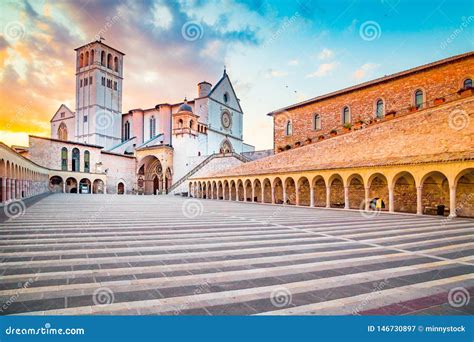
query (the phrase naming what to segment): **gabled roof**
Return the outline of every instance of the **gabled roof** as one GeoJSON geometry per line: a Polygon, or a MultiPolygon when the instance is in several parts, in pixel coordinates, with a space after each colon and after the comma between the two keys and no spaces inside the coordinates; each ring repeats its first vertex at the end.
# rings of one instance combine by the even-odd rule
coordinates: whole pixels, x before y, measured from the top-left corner
{"type": "Polygon", "coordinates": [[[323,100],[368,87],[384,82],[392,80],[422,71],[445,64],[460,60],[466,58],[474,56],[474,50],[466,53],[458,55],[443,59],[423,65],[413,68],[382,77],[333,92],[318,96],[312,98],[304,101],[275,110],[267,114],[267,115],[271,116],[275,114],[305,105],[323,100]]]}
{"type": "MultiPolygon", "coordinates": [[[[230,85],[231,89],[232,93],[233,91],[234,96],[237,100],[238,109],[242,114],[243,112],[243,111],[240,105],[240,102],[233,87],[233,85],[225,69],[224,72],[220,80],[216,83],[207,96],[209,98],[225,79],[227,79],[230,85]]],[[[225,104],[223,104],[227,106],[229,105],[225,104]]]]}
{"type": "Polygon", "coordinates": [[[56,121],[58,120],[54,120],[57,114],[63,110],[60,109],[64,108],[64,109],[72,114],[72,116],[66,117],[60,119],[65,119],[73,117],[75,117],[75,112],[74,112],[68,107],[64,104],[61,104],[55,113],[52,117],[50,121],[51,122],[56,121]]]}

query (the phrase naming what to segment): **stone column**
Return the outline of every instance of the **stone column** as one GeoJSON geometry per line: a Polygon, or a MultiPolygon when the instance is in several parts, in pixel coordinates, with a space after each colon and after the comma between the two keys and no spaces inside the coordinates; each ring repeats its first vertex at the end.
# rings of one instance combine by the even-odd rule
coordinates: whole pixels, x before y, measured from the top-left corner
{"type": "Polygon", "coordinates": [[[422,186],[418,186],[417,189],[417,215],[423,215],[422,197],[422,186]]]}
{"type": "Polygon", "coordinates": [[[251,202],[255,202],[255,185],[252,185],[252,193],[251,202]]]}
{"type": "Polygon", "coordinates": [[[230,183],[229,183],[228,198],[229,201],[233,200],[232,199],[232,191],[230,183]]]}
{"type": "Polygon", "coordinates": [[[247,198],[247,190],[246,186],[244,186],[243,195],[243,201],[246,202],[247,198]]]}
{"type": "Polygon", "coordinates": [[[330,186],[327,186],[326,189],[326,208],[330,208],[330,199],[331,191],[330,186]]]}
{"type": "Polygon", "coordinates": [[[314,188],[312,187],[310,187],[310,207],[314,207],[315,206],[314,197],[314,188]]]}
{"type": "Polygon", "coordinates": [[[2,177],[1,182],[1,191],[2,203],[5,202],[6,202],[6,192],[7,194],[6,187],[6,178],[4,177],[2,177]]]}
{"type": "Polygon", "coordinates": [[[236,199],[234,200],[239,201],[239,187],[236,183],[236,188],[234,189],[236,189],[235,193],[236,195],[236,199]]]}
{"type": "Polygon", "coordinates": [[[453,218],[457,216],[456,209],[456,188],[455,186],[451,186],[450,189],[450,212],[449,217],[453,218]]]}
{"type": "Polygon", "coordinates": [[[11,185],[12,183],[12,189],[11,193],[12,191],[11,199],[14,200],[16,199],[16,181],[17,180],[13,179],[11,185]]]}
{"type": "Polygon", "coordinates": [[[274,204],[275,204],[276,200],[275,202],[275,189],[274,185],[271,185],[271,203],[274,204]]]}
{"type": "Polygon", "coordinates": [[[369,197],[370,193],[370,189],[369,187],[365,187],[365,211],[369,211],[370,207],[368,206],[370,205],[369,201],[370,201],[369,197]]]}
{"type": "Polygon", "coordinates": [[[394,188],[392,187],[388,187],[389,193],[389,212],[395,212],[394,205],[394,188]]]}
{"type": "Polygon", "coordinates": [[[350,208],[349,201],[349,188],[350,187],[346,186],[344,188],[344,209],[348,209],[350,208]]]}
{"type": "Polygon", "coordinates": [[[262,183],[261,188],[261,202],[264,203],[265,203],[264,198],[264,187],[262,183]]]}
{"type": "Polygon", "coordinates": [[[300,204],[300,198],[299,189],[296,183],[295,186],[295,202],[298,207],[300,204]]]}
{"type": "Polygon", "coordinates": [[[288,200],[288,194],[287,196],[286,186],[284,185],[282,186],[283,190],[283,204],[286,205],[288,200]]]}

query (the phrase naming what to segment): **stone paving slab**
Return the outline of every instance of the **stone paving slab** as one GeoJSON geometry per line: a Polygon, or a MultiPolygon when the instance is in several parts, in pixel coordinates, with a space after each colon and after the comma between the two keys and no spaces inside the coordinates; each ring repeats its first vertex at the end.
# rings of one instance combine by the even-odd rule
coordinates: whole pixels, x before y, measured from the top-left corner
{"type": "Polygon", "coordinates": [[[190,199],[173,196],[132,196],[56,194],[29,202],[23,215],[0,222],[0,314],[41,314],[223,315],[282,314],[378,314],[405,315],[474,314],[474,220],[458,218],[451,220],[427,216],[381,214],[368,218],[358,212],[342,210],[190,199]],[[454,290],[463,302],[453,304],[454,290]]]}

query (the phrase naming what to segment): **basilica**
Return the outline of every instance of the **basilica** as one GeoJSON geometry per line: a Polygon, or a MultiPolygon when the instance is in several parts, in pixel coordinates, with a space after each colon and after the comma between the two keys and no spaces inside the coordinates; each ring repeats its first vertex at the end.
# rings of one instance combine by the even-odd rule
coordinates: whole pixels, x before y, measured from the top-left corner
{"type": "Polygon", "coordinates": [[[76,49],[76,78],[75,111],[63,104],[51,118],[51,138],[29,136],[29,148],[22,152],[29,159],[47,168],[62,171],[51,178],[50,187],[52,191],[86,193],[131,193],[152,194],[178,192],[186,188],[184,181],[192,174],[210,167],[214,170],[240,164],[252,158],[254,147],[243,142],[243,111],[226,70],[215,85],[205,81],[198,83],[196,97],[179,103],[160,102],[151,108],[136,108],[123,112],[122,105],[124,70],[124,53],[97,40],[76,49]]]}

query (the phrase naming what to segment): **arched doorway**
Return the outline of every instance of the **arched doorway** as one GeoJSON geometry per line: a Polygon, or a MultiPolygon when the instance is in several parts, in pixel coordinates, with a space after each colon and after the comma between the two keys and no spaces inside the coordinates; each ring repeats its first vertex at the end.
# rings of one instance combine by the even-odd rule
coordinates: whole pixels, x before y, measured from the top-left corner
{"type": "Polygon", "coordinates": [[[368,182],[369,190],[369,208],[377,210],[388,210],[389,206],[389,198],[388,183],[386,177],[380,173],[376,173],[370,177],[368,182]]]}
{"type": "Polygon", "coordinates": [[[295,205],[296,203],[296,188],[295,181],[293,180],[294,179],[290,177],[285,180],[285,192],[287,196],[286,197],[286,202],[285,204],[295,205]]]}
{"type": "Polygon", "coordinates": [[[137,178],[144,180],[139,182],[137,191],[146,195],[153,195],[165,191],[168,183],[166,177],[167,171],[163,170],[162,164],[157,157],[152,155],[148,155],[140,160],[137,174],[137,178]]]}
{"type": "Polygon", "coordinates": [[[264,189],[263,194],[264,194],[263,203],[272,203],[272,196],[271,183],[269,179],[267,177],[265,180],[264,178],[263,185],[264,189]]]}
{"type": "Polygon", "coordinates": [[[123,182],[119,182],[117,186],[117,194],[122,195],[125,193],[125,186],[123,182]]]}
{"type": "Polygon", "coordinates": [[[422,209],[424,214],[433,215],[441,214],[448,215],[450,211],[449,206],[450,202],[449,185],[447,177],[441,172],[434,171],[424,176],[421,183],[422,189],[422,209]]]}
{"type": "Polygon", "coordinates": [[[52,176],[49,181],[49,190],[54,193],[62,193],[63,191],[63,179],[59,176],[52,176]]]}
{"type": "Polygon", "coordinates": [[[70,177],[66,179],[66,188],[65,186],[66,193],[78,193],[78,189],[77,180],[74,178],[70,177]]]}
{"type": "Polygon", "coordinates": [[[394,211],[398,212],[417,213],[417,191],[414,177],[408,172],[402,172],[395,177],[394,180],[393,192],[394,192],[393,198],[394,200],[394,211]]]}
{"type": "Polygon", "coordinates": [[[299,202],[298,204],[302,206],[309,206],[310,204],[310,185],[309,180],[305,177],[301,177],[298,181],[298,196],[299,202]]]}
{"type": "Polygon", "coordinates": [[[224,200],[229,200],[230,193],[230,189],[229,184],[227,180],[225,180],[224,183],[224,189],[223,196],[224,200]]]}
{"type": "Polygon", "coordinates": [[[236,185],[234,180],[233,179],[230,183],[230,189],[231,193],[230,196],[232,197],[230,197],[232,201],[235,201],[237,199],[236,194],[236,185]]]}
{"type": "Polygon", "coordinates": [[[238,180],[237,184],[238,188],[237,195],[238,193],[238,201],[244,201],[244,188],[242,180],[238,180]]]}
{"type": "Polygon", "coordinates": [[[456,215],[463,217],[474,217],[474,169],[463,170],[456,178],[456,215]]]}
{"type": "Polygon", "coordinates": [[[278,176],[274,181],[274,193],[275,199],[274,199],[276,204],[283,204],[283,185],[281,180],[278,176]]]}
{"type": "Polygon", "coordinates": [[[326,186],[324,178],[322,176],[318,176],[313,179],[314,195],[314,203],[316,207],[325,207],[326,205],[326,186]]]}
{"type": "Polygon", "coordinates": [[[260,180],[256,179],[254,182],[254,196],[253,201],[256,202],[261,203],[263,202],[262,195],[262,189],[260,180]]]}
{"type": "Polygon", "coordinates": [[[344,208],[345,204],[344,188],[343,183],[342,177],[339,175],[333,175],[329,181],[330,191],[330,207],[333,208],[344,208]]]}
{"type": "Polygon", "coordinates": [[[97,179],[95,181],[94,179],[92,190],[93,194],[104,194],[105,192],[104,182],[102,180],[98,179],[97,179]]]}
{"type": "Polygon", "coordinates": [[[233,152],[233,148],[231,142],[227,139],[225,139],[221,144],[220,149],[220,153],[223,154],[231,153],[233,152]]]}
{"type": "Polygon", "coordinates": [[[91,182],[89,179],[85,178],[81,179],[81,180],[79,184],[79,192],[82,194],[90,194],[91,192],[91,182]]]}
{"type": "Polygon", "coordinates": [[[245,194],[246,196],[244,200],[246,201],[250,201],[251,202],[253,200],[252,195],[252,184],[250,180],[246,180],[245,183],[245,194]]]}
{"type": "Polygon", "coordinates": [[[365,209],[365,190],[362,176],[357,174],[353,174],[348,179],[348,185],[349,209],[365,209]]]}
{"type": "Polygon", "coordinates": [[[160,184],[160,180],[158,176],[159,175],[154,175],[153,180],[153,194],[155,195],[159,193],[160,189],[159,190],[160,184]]]}

